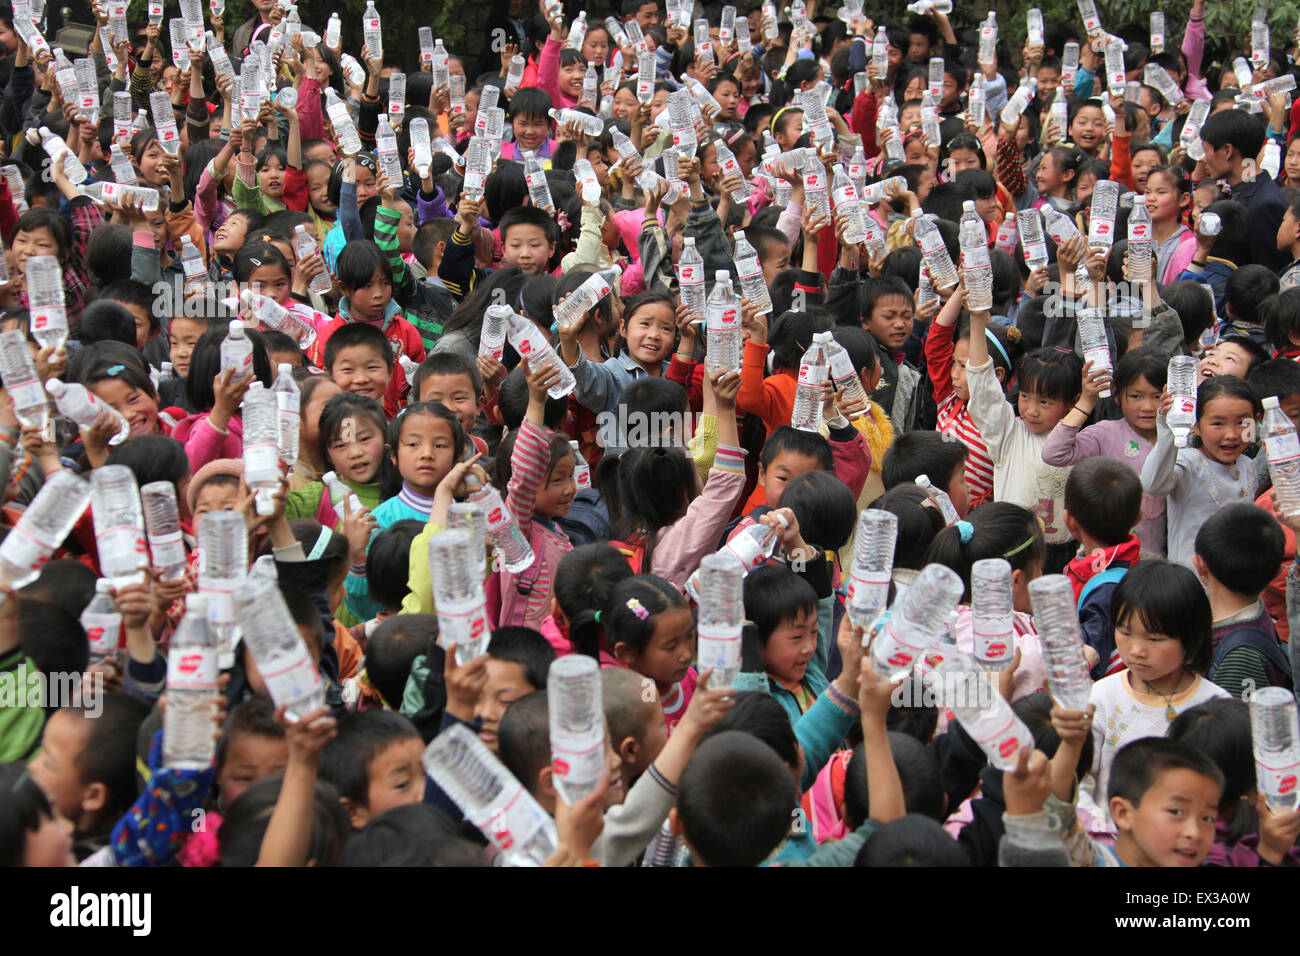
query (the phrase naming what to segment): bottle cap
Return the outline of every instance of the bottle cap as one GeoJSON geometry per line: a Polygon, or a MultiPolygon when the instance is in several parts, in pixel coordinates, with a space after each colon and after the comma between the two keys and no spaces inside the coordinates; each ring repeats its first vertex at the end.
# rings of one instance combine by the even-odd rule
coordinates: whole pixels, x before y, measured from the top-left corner
{"type": "Polygon", "coordinates": [[[1265,409],[1275,409],[1279,407],[1279,401],[1277,396],[1269,396],[1262,399],[1262,404],[1265,409]]]}

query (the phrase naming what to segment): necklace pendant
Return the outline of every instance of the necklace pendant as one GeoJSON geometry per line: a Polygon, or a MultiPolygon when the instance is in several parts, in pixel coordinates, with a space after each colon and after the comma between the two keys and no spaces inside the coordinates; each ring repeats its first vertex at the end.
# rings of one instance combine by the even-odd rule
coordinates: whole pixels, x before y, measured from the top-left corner
{"type": "Polygon", "coordinates": [[[1176,719],[1177,713],[1171,703],[1167,703],[1165,714],[1167,721],[1172,722],[1176,719]]]}

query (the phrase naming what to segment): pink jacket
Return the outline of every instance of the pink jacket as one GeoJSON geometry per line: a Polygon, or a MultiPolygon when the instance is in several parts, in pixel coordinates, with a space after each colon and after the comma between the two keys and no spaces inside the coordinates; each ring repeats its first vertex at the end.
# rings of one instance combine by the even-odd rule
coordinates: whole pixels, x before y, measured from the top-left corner
{"type": "Polygon", "coordinates": [[[190,462],[191,475],[195,473],[206,464],[217,459],[242,458],[242,420],[238,415],[232,416],[224,433],[216,430],[209,421],[207,412],[200,412],[189,416],[177,423],[172,432],[172,437],[182,442],[190,462]]]}
{"type": "Polygon", "coordinates": [[[1205,33],[1204,18],[1189,19],[1182,41],[1181,50],[1187,61],[1188,74],[1185,86],[1185,92],[1189,99],[1212,99],[1205,80],[1201,77],[1201,71],[1205,33]]]}
{"type": "MultiPolygon", "coordinates": [[[[1032,694],[1041,688],[1047,676],[1041,645],[1030,616],[1017,610],[1014,614],[1014,623],[1016,635],[1015,646],[1021,653],[1021,660],[1014,677],[1013,701],[1032,694]]],[[[973,652],[972,625],[972,615],[970,606],[959,606],[956,628],[957,644],[959,649],[968,654],[973,652]]]]}
{"type": "MultiPolygon", "coordinates": [[[[540,631],[555,650],[558,657],[568,656],[574,652],[571,642],[567,636],[562,632],[552,616],[548,616],[541,625],[540,631]]],[[[598,653],[600,668],[619,667],[624,666],[620,661],[602,647],[598,653]]]]}
{"type": "Polygon", "coordinates": [[[1181,234],[1176,250],[1170,259],[1160,281],[1162,285],[1167,285],[1177,280],[1178,276],[1186,269],[1194,258],[1197,248],[1196,235],[1189,229],[1181,234]]]}
{"type": "Polygon", "coordinates": [[[719,444],[714,463],[702,492],[691,503],[685,516],[660,532],[653,550],[650,572],[663,578],[682,591],[687,579],[705,556],[713,552],[743,492],[746,478],[744,467],[745,452],[739,448],[719,444]]]}

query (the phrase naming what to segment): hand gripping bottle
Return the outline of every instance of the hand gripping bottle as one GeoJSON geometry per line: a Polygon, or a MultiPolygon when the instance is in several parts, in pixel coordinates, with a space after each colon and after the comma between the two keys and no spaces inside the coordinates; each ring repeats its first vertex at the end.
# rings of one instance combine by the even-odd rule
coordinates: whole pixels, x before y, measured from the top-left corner
{"type": "Polygon", "coordinates": [[[524,163],[525,179],[527,184],[532,205],[548,213],[553,213],[555,209],[545,170],[533,151],[524,151],[524,163]]]}
{"type": "Polygon", "coordinates": [[[289,720],[297,721],[325,705],[325,688],[319,673],[291,616],[277,583],[259,575],[247,575],[234,595],[234,609],[244,641],[261,675],[272,700],[277,707],[284,706],[289,720]]]}
{"type": "Polygon", "coordinates": [[[708,369],[722,369],[726,371],[740,371],[743,345],[743,329],[740,303],[732,287],[730,273],[719,269],[715,276],[715,284],[706,304],[706,361],[708,369]]]}
{"type": "Polygon", "coordinates": [[[992,765],[1002,770],[1015,769],[1020,748],[1034,748],[1033,735],[1012,709],[1010,703],[996,691],[985,674],[977,669],[974,659],[958,652],[947,655],[939,672],[945,683],[945,702],[965,731],[985,753],[992,765]]]}
{"type": "Polygon", "coordinates": [[[428,557],[432,579],[433,594],[439,625],[439,645],[448,651],[455,645],[457,664],[464,665],[483,653],[491,636],[491,627],[487,619],[481,563],[473,536],[465,530],[446,530],[431,536],[428,546],[428,557]]]}
{"type": "Polygon", "coordinates": [[[280,431],[277,398],[273,392],[264,388],[260,382],[254,382],[245,395],[242,405],[244,479],[249,488],[255,492],[256,508],[259,515],[268,516],[274,512],[273,494],[279,489],[280,471],[280,431]]]}
{"type": "Polygon", "coordinates": [[[757,251],[747,240],[742,229],[735,232],[734,260],[740,280],[741,294],[763,313],[771,315],[774,310],[757,251]]]}
{"type": "MultiPolygon", "coordinates": [[[[739,562],[745,574],[773,555],[780,540],[780,529],[760,523],[756,523],[748,526],[732,537],[717,554],[727,556],[739,562]]],[[[700,585],[700,570],[698,569],[687,581],[685,591],[690,598],[698,603],[701,597],[700,585]]],[[[782,528],[786,527],[783,516],[778,515],[782,528]]]]}
{"type": "MultiPolygon", "coordinates": [[[[319,247],[317,241],[307,230],[305,224],[298,224],[295,228],[294,246],[296,255],[299,262],[319,254],[319,247]]],[[[308,290],[323,295],[330,293],[333,287],[331,276],[327,270],[322,270],[312,279],[308,290]]]]}
{"type": "Polygon", "coordinates": [[[129,436],[130,426],[125,417],[115,408],[100,399],[82,385],[77,383],[65,383],[58,379],[50,379],[46,384],[46,390],[55,401],[59,412],[82,428],[88,428],[106,411],[118,422],[118,430],[109,440],[108,445],[117,446],[129,436]]]}
{"type": "Polygon", "coordinates": [[[1100,180],[1094,185],[1089,223],[1089,248],[1109,250],[1113,244],[1119,195],[1119,184],[1111,180],[1100,180]]]}
{"type": "Polygon", "coordinates": [[[1255,690],[1249,703],[1258,791],[1264,794],[1271,812],[1285,812],[1295,810],[1300,800],[1300,737],[1296,703],[1293,693],[1284,687],[1269,687],[1255,690]]]}
{"type": "Polygon", "coordinates": [[[552,778],[557,790],[566,803],[572,804],[591,793],[599,783],[606,764],[607,739],[599,663],[594,658],[581,654],[573,654],[554,660],[548,673],[547,689],[552,778]]]}
{"type": "Polygon", "coordinates": [[[1279,511],[1288,516],[1300,516],[1300,439],[1291,420],[1280,408],[1278,396],[1270,396],[1263,399],[1264,414],[1262,432],[1270,475],[1277,494],[1279,511]]]}
{"type": "Polygon", "coordinates": [[[934,501],[944,517],[947,526],[953,526],[960,518],[947,492],[936,487],[930,480],[927,475],[918,475],[915,480],[915,484],[922,488],[930,499],[934,501]]]}
{"type": "Polygon", "coordinates": [[[699,605],[697,632],[697,663],[700,670],[713,669],[709,684],[711,688],[731,686],[741,668],[743,623],[745,619],[743,597],[744,566],[730,554],[719,552],[705,557],[701,562],[696,577],[699,605]]]}
{"type": "Polygon", "coordinates": [[[801,358],[791,420],[792,426],[797,429],[812,432],[819,431],[823,418],[823,394],[822,387],[829,374],[829,365],[822,342],[814,339],[801,358]]]}
{"type": "Polygon", "coordinates": [[[535,323],[518,315],[512,311],[507,336],[510,343],[521,358],[528,360],[530,369],[551,366],[560,369],[559,380],[549,389],[548,394],[553,398],[562,398],[572,393],[577,385],[572,373],[562,361],[535,323]]]}
{"type": "Polygon", "coordinates": [[[215,750],[212,718],[219,672],[219,649],[217,640],[208,623],[205,598],[198,593],[186,596],[184,615],[172,638],[167,657],[167,707],[164,721],[163,766],[179,770],[204,770],[211,766],[215,750]]]}
{"type": "Polygon", "coordinates": [[[13,404],[15,413],[21,425],[44,427],[48,418],[48,402],[42,387],[24,335],[17,329],[0,333],[0,379],[13,404]]]}
{"type": "Polygon", "coordinates": [[[937,289],[945,289],[954,288],[958,282],[958,275],[950,255],[937,226],[927,218],[921,210],[917,209],[913,213],[915,236],[932,282],[937,289]]]}
{"type": "Polygon", "coordinates": [[[518,574],[532,566],[536,559],[535,555],[526,537],[499,493],[491,484],[481,485],[476,475],[468,474],[465,479],[466,487],[470,489],[469,500],[483,507],[488,539],[494,546],[505,569],[513,574],[518,574]]]}
{"type": "MultiPolygon", "coordinates": [[[[1092,363],[1092,374],[1102,370],[1113,371],[1107,337],[1103,310],[1094,308],[1081,309],[1078,315],[1078,330],[1084,361],[1092,363]]],[[[1101,397],[1109,397],[1111,393],[1110,389],[1106,389],[1099,393],[1101,397]]]]}
{"type": "Polygon", "coordinates": [[[813,340],[821,344],[826,352],[831,377],[836,390],[846,392],[849,400],[861,400],[864,404],[863,409],[850,415],[851,419],[856,420],[870,408],[870,400],[864,389],[859,375],[846,349],[835,340],[832,333],[828,331],[814,334],[813,340]]]}
{"type": "Polygon", "coordinates": [[[1019,225],[1020,240],[1025,261],[1030,270],[1033,271],[1046,266],[1050,261],[1044,237],[1043,217],[1038,209],[1026,209],[1018,212],[1016,217],[1019,225]]]}
{"type": "Polygon", "coordinates": [[[1173,433],[1176,447],[1185,448],[1192,429],[1196,423],[1197,387],[1197,361],[1193,356],[1175,355],[1169,360],[1167,372],[1167,389],[1173,397],[1173,404],[1167,416],[1167,425],[1173,433]]]}
{"type": "Polygon", "coordinates": [[[158,481],[146,484],[140,488],[143,511],[153,567],[161,570],[163,580],[174,580],[184,575],[187,568],[187,554],[182,535],[175,485],[169,481],[158,481]]]}
{"type": "Polygon", "coordinates": [[[846,608],[854,625],[871,631],[880,615],[888,608],[888,596],[898,530],[898,519],[893,513],[882,510],[865,509],[859,514],[846,601],[846,608]]]}

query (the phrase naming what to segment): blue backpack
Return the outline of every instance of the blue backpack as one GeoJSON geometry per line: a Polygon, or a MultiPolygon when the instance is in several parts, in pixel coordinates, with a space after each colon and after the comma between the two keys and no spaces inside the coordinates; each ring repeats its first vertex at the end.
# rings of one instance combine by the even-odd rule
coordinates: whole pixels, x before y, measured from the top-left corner
{"type": "Polygon", "coordinates": [[[1250,647],[1261,653],[1265,660],[1265,669],[1271,686],[1283,687],[1291,691],[1295,688],[1289,659],[1281,647],[1278,639],[1257,627],[1240,627],[1224,636],[1215,652],[1208,676],[1213,681],[1222,662],[1231,651],[1241,647],[1250,647]]]}

